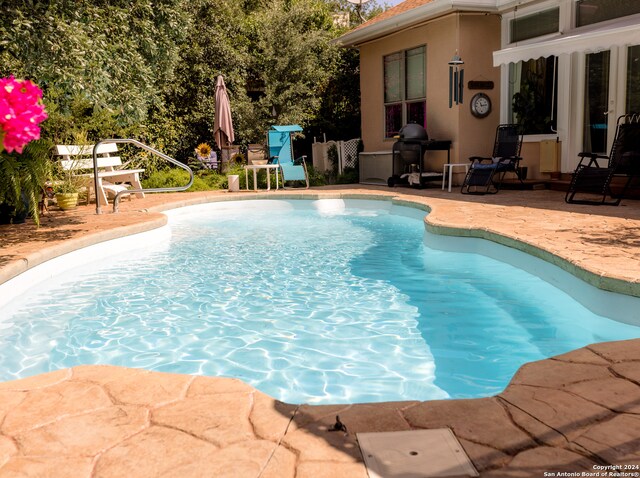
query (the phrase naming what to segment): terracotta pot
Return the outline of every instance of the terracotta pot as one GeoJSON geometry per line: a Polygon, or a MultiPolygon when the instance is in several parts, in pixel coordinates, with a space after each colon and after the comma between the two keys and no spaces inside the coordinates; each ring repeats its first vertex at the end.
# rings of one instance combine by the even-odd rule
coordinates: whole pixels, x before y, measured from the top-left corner
{"type": "Polygon", "coordinates": [[[56,200],[59,207],[63,210],[68,210],[73,209],[77,207],[78,198],[79,194],[77,193],[56,193],[56,200]]]}

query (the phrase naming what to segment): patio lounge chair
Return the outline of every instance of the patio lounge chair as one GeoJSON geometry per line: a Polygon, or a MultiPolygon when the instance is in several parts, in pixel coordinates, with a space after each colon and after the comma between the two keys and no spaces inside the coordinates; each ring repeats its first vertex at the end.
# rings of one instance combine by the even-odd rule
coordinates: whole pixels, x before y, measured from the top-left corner
{"type": "Polygon", "coordinates": [[[282,175],[282,183],[284,189],[286,181],[305,181],[307,189],[309,186],[309,180],[305,162],[306,156],[295,159],[293,155],[292,138],[292,133],[303,131],[299,125],[286,125],[284,126],[272,126],[268,133],[269,157],[269,161],[280,166],[280,171],[282,175]]]}
{"type": "Polygon", "coordinates": [[[640,114],[624,115],[618,118],[615,136],[609,156],[588,152],[579,153],[580,161],[573,175],[565,200],[568,203],[599,205],[619,205],[633,179],[640,176],[640,114]],[[620,190],[614,194],[611,187],[616,178],[620,178],[620,190]],[[608,167],[601,167],[597,160],[608,160],[608,167]],[[576,200],[576,194],[587,194],[587,198],[581,196],[576,200]],[[602,197],[594,200],[594,195],[602,197]],[[612,201],[607,201],[607,196],[611,197],[612,201]]]}
{"type": "Polygon", "coordinates": [[[460,190],[464,194],[494,194],[498,192],[506,172],[514,172],[522,183],[519,166],[522,141],[522,135],[518,124],[502,124],[497,127],[493,152],[491,157],[474,156],[469,158],[471,165],[460,190]]]}

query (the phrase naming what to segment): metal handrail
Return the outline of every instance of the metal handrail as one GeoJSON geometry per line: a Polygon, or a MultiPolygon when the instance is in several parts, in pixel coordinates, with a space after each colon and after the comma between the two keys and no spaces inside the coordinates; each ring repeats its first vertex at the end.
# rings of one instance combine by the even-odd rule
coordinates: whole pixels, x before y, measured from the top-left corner
{"type": "Polygon", "coordinates": [[[121,195],[133,193],[172,192],[186,191],[193,183],[194,178],[193,171],[186,165],[149,146],[142,143],[134,139],[105,139],[96,143],[93,149],[94,186],[96,193],[96,214],[102,214],[100,203],[97,196],[99,184],[99,176],[97,158],[98,147],[102,144],[108,144],[112,143],[119,144],[132,144],[151,153],[156,155],[185,170],[189,173],[190,177],[188,184],[184,186],[160,188],[151,188],[129,189],[118,192],[115,197],[113,207],[113,212],[117,213],[121,195]]]}

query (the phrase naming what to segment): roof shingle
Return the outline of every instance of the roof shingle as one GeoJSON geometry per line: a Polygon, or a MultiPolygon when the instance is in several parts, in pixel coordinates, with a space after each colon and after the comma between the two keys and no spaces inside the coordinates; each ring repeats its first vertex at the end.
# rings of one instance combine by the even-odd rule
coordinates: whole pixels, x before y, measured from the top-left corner
{"type": "Polygon", "coordinates": [[[381,21],[386,20],[410,10],[432,2],[435,0],[405,0],[405,1],[385,11],[362,24],[352,30],[353,31],[359,30],[381,21]]]}

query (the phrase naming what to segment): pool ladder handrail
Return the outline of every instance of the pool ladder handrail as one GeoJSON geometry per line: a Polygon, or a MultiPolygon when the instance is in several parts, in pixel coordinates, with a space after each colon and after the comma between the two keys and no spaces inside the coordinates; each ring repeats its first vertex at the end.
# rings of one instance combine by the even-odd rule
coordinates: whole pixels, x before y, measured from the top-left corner
{"type": "MultiPolygon", "coordinates": [[[[193,184],[194,178],[194,174],[190,167],[161,152],[154,148],[144,144],[134,139],[105,139],[96,143],[93,149],[94,186],[96,193],[99,189],[98,188],[99,177],[97,158],[97,152],[100,145],[113,143],[118,144],[132,144],[161,158],[187,171],[190,177],[188,184],[184,186],[157,188],[145,188],[129,189],[118,192],[115,197],[113,205],[113,213],[119,212],[118,207],[121,195],[135,193],[173,192],[178,192],[187,190],[193,184]]],[[[102,213],[100,204],[96,196],[96,215],[102,213]]]]}

